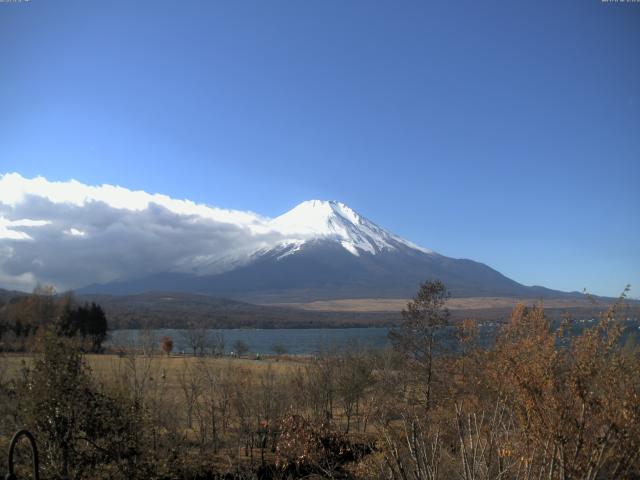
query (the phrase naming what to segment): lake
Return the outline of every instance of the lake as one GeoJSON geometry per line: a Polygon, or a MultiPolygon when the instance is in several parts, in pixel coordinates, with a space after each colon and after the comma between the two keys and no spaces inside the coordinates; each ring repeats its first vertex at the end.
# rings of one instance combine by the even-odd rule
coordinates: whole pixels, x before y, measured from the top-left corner
{"type": "MultiPolygon", "coordinates": [[[[329,349],[339,349],[358,347],[365,348],[369,347],[382,348],[389,345],[388,328],[318,328],[314,329],[226,329],[208,330],[208,335],[212,336],[216,333],[223,335],[226,353],[232,352],[237,341],[245,342],[252,354],[272,354],[276,345],[284,347],[288,353],[296,355],[311,355],[329,349]]],[[[159,329],[150,331],[132,330],[115,330],[111,332],[106,345],[117,347],[130,347],[143,342],[155,348],[163,336],[171,337],[174,343],[173,351],[177,353],[181,352],[190,353],[187,331],[179,329],[159,329]]],[[[450,326],[441,330],[438,335],[440,343],[450,350],[456,349],[455,328],[450,326]]],[[[480,345],[487,346],[492,344],[498,325],[490,323],[480,327],[480,345]]],[[[627,342],[630,336],[637,340],[640,334],[640,322],[636,320],[626,321],[622,343],[627,342]]],[[[595,320],[589,319],[573,322],[572,331],[578,333],[595,324],[595,320]]]]}
{"type": "MultiPolygon", "coordinates": [[[[387,345],[388,328],[321,328],[317,329],[217,329],[208,331],[211,336],[217,333],[222,334],[227,354],[233,351],[234,344],[238,341],[244,342],[248,347],[250,353],[272,354],[274,346],[278,345],[282,346],[291,354],[299,355],[314,354],[324,350],[334,348],[341,349],[356,344],[362,346],[381,348],[387,345]]],[[[126,347],[134,345],[140,342],[148,341],[157,345],[163,336],[171,337],[174,343],[173,351],[190,353],[189,341],[185,330],[175,329],[152,330],[153,340],[141,339],[141,330],[114,330],[111,334],[107,345],[126,347]]],[[[147,331],[142,335],[148,335],[147,331]]]]}

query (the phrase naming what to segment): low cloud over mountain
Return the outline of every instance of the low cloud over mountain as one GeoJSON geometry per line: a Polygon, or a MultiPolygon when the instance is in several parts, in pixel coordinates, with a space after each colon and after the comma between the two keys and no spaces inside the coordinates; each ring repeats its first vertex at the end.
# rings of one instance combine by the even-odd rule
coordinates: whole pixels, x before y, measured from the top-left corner
{"type": "Polygon", "coordinates": [[[159,195],[107,185],[92,187],[75,181],[51,182],[41,177],[29,179],[14,173],[0,176],[0,287],[27,290],[33,288],[38,282],[56,285],[60,289],[74,288],[91,283],[139,277],[159,272],[179,272],[212,273],[229,267],[229,262],[240,262],[250,253],[280,240],[281,235],[267,228],[265,219],[251,212],[225,210],[159,195]]]}

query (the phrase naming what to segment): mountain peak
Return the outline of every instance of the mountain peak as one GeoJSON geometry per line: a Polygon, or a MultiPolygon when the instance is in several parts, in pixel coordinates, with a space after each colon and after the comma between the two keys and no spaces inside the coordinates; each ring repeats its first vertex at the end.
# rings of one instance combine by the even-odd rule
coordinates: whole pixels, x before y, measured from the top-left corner
{"type": "Polygon", "coordinates": [[[353,210],[345,204],[339,201],[333,200],[325,200],[313,199],[304,201],[295,206],[291,211],[309,211],[324,212],[325,214],[329,214],[332,212],[338,212],[342,210],[348,210],[353,212],[353,210]]]}
{"type": "Polygon", "coordinates": [[[301,227],[312,228],[315,232],[318,228],[322,228],[333,219],[341,217],[353,223],[359,223],[361,217],[352,209],[343,203],[335,200],[309,200],[300,203],[292,209],[274,220],[279,223],[294,223],[301,227]]]}
{"type": "Polygon", "coordinates": [[[367,219],[345,204],[339,201],[309,200],[299,204],[291,210],[271,221],[272,228],[292,238],[298,238],[302,237],[306,240],[320,239],[331,239],[337,241],[348,251],[354,255],[359,256],[361,252],[373,254],[386,250],[395,250],[402,247],[407,247],[419,250],[426,253],[432,253],[394,235],[367,219]]]}

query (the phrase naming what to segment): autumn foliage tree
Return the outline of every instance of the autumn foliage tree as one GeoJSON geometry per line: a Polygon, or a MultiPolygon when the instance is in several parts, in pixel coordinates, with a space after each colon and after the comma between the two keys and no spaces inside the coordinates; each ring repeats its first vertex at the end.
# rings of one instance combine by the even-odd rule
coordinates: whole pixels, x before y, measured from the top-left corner
{"type": "Polygon", "coordinates": [[[167,336],[164,336],[160,341],[160,348],[162,352],[169,356],[171,352],[173,349],[174,344],[172,338],[167,336]]]}
{"type": "MultiPolygon", "coordinates": [[[[413,303],[400,334],[394,339],[408,362],[405,367],[428,372],[429,366],[447,379],[446,388],[431,398],[430,415],[416,415],[400,406],[396,423],[381,423],[383,446],[378,470],[370,478],[414,479],[459,478],[466,480],[488,480],[499,479],[530,480],[543,478],[553,480],[640,479],[640,353],[636,347],[624,347],[623,334],[628,313],[620,310],[624,295],[589,328],[582,322],[575,324],[568,319],[561,323],[551,321],[541,304],[515,306],[508,322],[498,329],[494,343],[480,347],[478,325],[469,319],[457,327],[458,351],[429,356],[435,346],[431,328],[439,324],[438,307],[445,307],[439,289],[434,289],[435,299],[426,304],[432,307],[419,316],[413,303]],[[433,313],[435,321],[429,322],[429,313],[433,313]]],[[[416,387],[429,391],[430,376],[417,377],[416,387]]]]}
{"type": "Polygon", "coordinates": [[[580,335],[568,336],[567,327],[554,329],[540,305],[529,308],[521,305],[515,308],[508,323],[500,334],[494,354],[495,366],[491,370],[491,380],[497,392],[503,395],[513,412],[518,429],[517,441],[512,444],[513,454],[523,458],[527,465],[535,465],[544,471],[547,478],[572,479],[623,478],[640,455],[640,366],[637,353],[627,354],[620,343],[621,325],[615,321],[615,308],[609,310],[596,325],[580,335]]]}

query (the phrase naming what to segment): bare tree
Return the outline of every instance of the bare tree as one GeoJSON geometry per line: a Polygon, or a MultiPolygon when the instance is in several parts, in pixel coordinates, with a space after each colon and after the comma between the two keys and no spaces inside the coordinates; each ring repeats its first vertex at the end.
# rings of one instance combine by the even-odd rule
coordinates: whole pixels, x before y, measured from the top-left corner
{"type": "Polygon", "coordinates": [[[207,338],[208,344],[208,348],[213,356],[219,357],[224,355],[225,351],[225,341],[224,334],[219,331],[213,331],[215,332],[210,332],[207,338]]]}
{"type": "Polygon", "coordinates": [[[249,347],[245,342],[241,340],[237,340],[234,344],[233,346],[234,350],[238,357],[242,357],[244,355],[249,351],[249,347]]]}
{"type": "Polygon", "coordinates": [[[310,364],[306,366],[306,374],[308,379],[307,392],[309,403],[316,420],[321,421],[330,421],[333,417],[336,392],[336,386],[337,354],[334,352],[321,352],[310,364]]]}
{"type": "Polygon", "coordinates": [[[178,375],[178,384],[183,395],[187,427],[192,428],[193,417],[196,408],[196,404],[201,393],[200,378],[195,373],[193,368],[188,361],[185,361],[178,375]]]}
{"type": "Polygon", "coordinates": [[[210,344],[210,331],[204,328],[193,326],[182,331],[181,334],[183,340],[192,351],[194,356],[203,355],[207,346],[210,344]]]}
{"type": "Polygon", "coordinates": [[[279,356],[280,356],[284,355],[288,353],[288,349],[285,345],[281,344],[274,344],[271,348],[274,353],[279,356]]]}
{"type": "Polygon", "coordinates": [[[382,456],[378,460],[378,477],[393,480],[436,480],[441,478],[442,435],[437,429],[433,432],[429,431],[421,420],[415,416],[403,414],[400,421],[400,429],[383,426],[379,426],[383,448],[382,456]]]}
{"type": "Polygon", "coordinates": [[[142,353],[143,355],[147,356],[151,355],[155,352],[157,352],[157,348],[158,342],[157,336],[153,330],[147,329],[142,329],[139,333],[137,339],[137,344],[138,348],[142,353]]]}
{"type": "Polygon", "coordinates": [[[366,353],[359,353],[347,352],[337,357],[336,382],[336,393],[347,421],[345,429],[345,433],[349,433],[352,419],[355,416],[360,425],[360,418],[359,416],[366,390],[372,384],[372,375],[371,364],[366,357],[366,353]]]}

